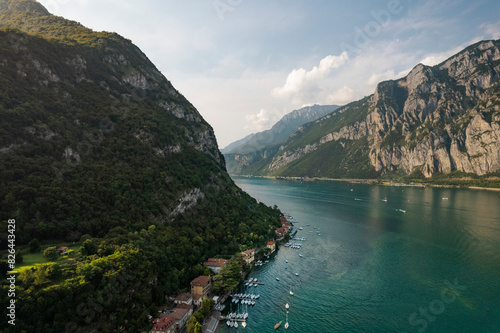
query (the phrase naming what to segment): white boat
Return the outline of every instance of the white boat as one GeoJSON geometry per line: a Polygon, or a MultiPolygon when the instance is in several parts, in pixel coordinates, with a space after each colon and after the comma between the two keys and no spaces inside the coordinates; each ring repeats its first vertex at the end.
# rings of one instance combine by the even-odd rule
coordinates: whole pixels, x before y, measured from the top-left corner
{"type": "Polygon", "coordinates": [[[248,317],[248,313],[245,313],[243,317],[243,319],[247,319],[248,317]]]}
{"type": "Polygon", "coordinates": [[[292,297],[294,294],[290,289],[290,292],[289,292],[292,297]]]}
{"type": "Polygon", "coordinates": [[[227,320],[226,325],[227,323],[228,328],[229,327],[231,322],[229,321],[231,320],[227,320]]]}
{"type": "Polygon", "coordinates": [[[285,329],[288,329],[289,328],[289,324],[287,321],[284,326],[285,329]]]}
{"type": "Polygon", "coordinates": [[[295,273],[296,276],[299,276],[299,273],[295,273]]]}
{"type": "Polygon", "coordinates": [[[281,281],[280,280],[277,276],[276,279],[277,281],[281,281]]]}
{"type": "Polygon", "coordinates": [[[301,257],[303,257],[303,255],[301,254],[298,255],[301,257]]]}
{"type": "Polygon", "coordinates": [[[286,303],[285,308],[288,309],[289,309],[289,305],[290,304],[286,303]]]}
{"type": "Polygon", "coordinates": [[[386,198],[382,199],[382,201],[387,202],[387,198],[385,197],[386,198]]]}
{"type": "Polygon", "coordinates": [[[243,328],[246,328],[246,323],[244,320],[241,324],[243,328]]]}
{"type": "Polygon", "coordinates": [[[237,328],[238,326],[238,324],[235,320],[234,325],[234,327],[237,328]]]}

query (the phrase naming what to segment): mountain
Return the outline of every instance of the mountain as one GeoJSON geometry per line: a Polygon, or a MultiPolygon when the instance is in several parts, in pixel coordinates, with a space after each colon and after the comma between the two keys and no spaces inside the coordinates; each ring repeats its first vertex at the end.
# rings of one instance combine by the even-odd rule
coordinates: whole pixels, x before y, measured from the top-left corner
{"type": "Polygon", "coordinates": [[[264,163],[274,156],[280,145],[286,142],[287,138],[301,126],[306,123],[317,119],[337,109],[340,106],[334,105],[313,105],[293,111],[282,117],[271,129],[254,134],[251,134],[246,137],[231,144],[222,150],[226,160],[228,172],[231,174],[242,174],[254,172],[264,163]]]}
{"type": "MultiPolygon", "coordinates": [[[[40,4],[31,0],[0,0],[0,198],[2,205],[0,225],[6,232],[8,221],[15,220],[16,278],[16,326],[7,324],[8,317],[3,315],[0,324],[3,332],[123,331],[132,332],[143,331],[167,297],[187,287],[193,278],[204,273],[200,263],[214,255],[232,255],[242,248],[263,245],[279,223],[279,210],[259,203],[237,187],[226,172],[224,159],[218,148],[212,128],[189,101],[184,98],[139,49],[128,40],[114,33],[92,31],[78,23],[52,15],[40,4]],[[71,248],[68,255],[50,259],[49,252],[63,245],[71,248]],[[22,268],[23,256],[29,265],[22,268]]],[[[11,238],[3,231],[0,235],[1,307],[8,307],[6,272],[9,268],[6,251],[11,238]]]]}
{"type": "Polygon", "coordinates": [[[292,134],[273,157],[260,167],[260,175],[312,177],[351,178],[371,178],[393,176],[410,176],[423,179],[450,174],[470,176],[482,176],[498,172],[500,165],[500,94],[499,85],[500,59],[499,40],[477,42],[440,64],[430,67],[418,63],[405,78],[381,82],[377,87],[375,93],[360,100],[349,104],[313,122],[306,124],[292,134]]]}

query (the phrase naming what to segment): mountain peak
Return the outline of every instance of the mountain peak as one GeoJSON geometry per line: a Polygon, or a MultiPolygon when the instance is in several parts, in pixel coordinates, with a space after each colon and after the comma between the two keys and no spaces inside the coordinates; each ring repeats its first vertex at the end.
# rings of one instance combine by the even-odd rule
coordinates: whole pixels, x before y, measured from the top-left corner
{"type": "Polygon", "coordinates": [[[8,15],[14,13],[25,12],[29,12],[37,16],[47,16],[51,15],[47,9],[42,5],[36,1],[32,0],[0,0],[0,11],[4,13],[4,15],[8,15]]]}

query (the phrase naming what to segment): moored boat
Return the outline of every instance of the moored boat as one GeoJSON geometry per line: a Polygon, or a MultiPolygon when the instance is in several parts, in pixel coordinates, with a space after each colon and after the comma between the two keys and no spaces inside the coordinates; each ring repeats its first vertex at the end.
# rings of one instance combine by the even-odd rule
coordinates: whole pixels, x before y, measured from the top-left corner
{"type": "Polygon", "coordinates": [[[275,323],[274,329],[275,329],[279,328],[282,322],[281,320],[280,323],[279,321],[276,325],[275,323]]]}

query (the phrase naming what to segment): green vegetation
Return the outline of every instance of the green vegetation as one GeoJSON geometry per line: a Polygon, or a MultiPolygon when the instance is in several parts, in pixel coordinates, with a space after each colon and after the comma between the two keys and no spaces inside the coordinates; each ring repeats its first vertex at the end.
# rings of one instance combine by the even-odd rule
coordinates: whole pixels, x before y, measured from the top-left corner
{"type": "MultiPolygon", "coordinates": [[[[320,122],[311,122],[303,126],[303,132],[297,132],[289,138],[286,144],[286,150],[294,150],[319,141],[323,137],[328,134],[339,130],[345,126],[350,125],[365,118],[368,114],[369,108],[369,99],[373,96],[369,96],[357,101],[349,104],[334,111],[331,115],[320,122]]],[[[284,152],[278,152],[278,156],[284,152]]]]}
{"type": "Polygon", "coordinates": [[[230,259],[227,263],[214,278],[213,288],[215,293],[222,294],[235,289],[242,281],[241,271],[249,272],[249,267],[247,263],[242,259],[241,253],[238,253],[234,258],[230,259]]]}
{"type": "Polygon", "coordinates": [[[426,178],[420,173],[417,170],[415,173],[397,178],[397,182],[418,184],[427,185],[449,186],[462,187],[472,187],[495,188],[500,188],[500,171],[495,172],[480,176],[474,174],[456,171],[446,174],[439,173],[430,178],[426,178]]]}
{"type": "Polygon", "coordinates": [[[276,176],[315,177],[344,178],[377,178],[380,174],[376,172],[368,157],[368,146],[366,138],[354,141],[346,141],[342,140],[329,142],[322,145],[315,151],[307,155],[307,158],[299,159],[290,163],[284,167],[279,169],[271,175],[276,176]]]}
{"type": "Polygon", "coordinates": [[[187,322],[186,326],[188,333],[202,333],[202,325],[204,320],[211,312],[215,305],[214,299],[209,298],[205,298],[202,302],[199,310],[193,314],[187,322]]]}

